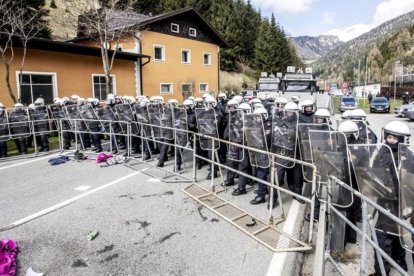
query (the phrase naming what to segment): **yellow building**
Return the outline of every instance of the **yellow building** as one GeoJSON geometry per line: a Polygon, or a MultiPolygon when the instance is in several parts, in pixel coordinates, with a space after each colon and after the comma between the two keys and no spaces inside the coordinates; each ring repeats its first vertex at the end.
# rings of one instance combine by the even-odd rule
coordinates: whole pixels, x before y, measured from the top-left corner
{"type": "MultiPolygon", "coordinates": [[[[192,8],[186,8],[176,11],[156,16],[149,16],[138,14],[132,21],[137,30],[134,35],[123,39],[118,47],[124,52],[130,52],[142,55],[151,56],[150,62],[144,66],[137,66],[137,75],[141,76],[138,80],[134,95],[142,95],[149,96],[161,95],[166,100],[174,98],[180,101],[191,95],[197,97],[206,92],[213,92],[217,94],[219,87],[220,47],[227,46],[226,42],[198,12],[192,8]]],[[[78,37],[70,41],[90,45],[94,45],[94,42],[78,33],[78,37]]],[[[118,94],[126,94],[131,95],[131,91],[122,91],[118,89],[118,94]]]]}
{"type": "MultiPolygon", "coordinates": [[[[113,94],[134,96],[143,95],[147,96],[162,95],[166,100],[174,98],[180,102],[189,95],[200,96],[205,92],[213,92],[217,94],[219,87],[220,47],[227,46],[224,40],[194,8],[186,8],[173,12],[156,16],[136,15],[134,23],[135,31],[134,35],[123,38],[116,54],[113,69],[111,73],[113,94]]],[[[77,38],[66,42],[61,42],[37,38],[30,40],[27,49],[26,61],[21,73],[20,69],[22,49],[15,43],[15,57],[10,67],[10,83],[15,97],[27,106],[31,103],[40,95],[50,104],[54,97],[69,97],[74,94],[84,98],[95,97],[104,101],[107,95],[100,48],[89,38],[83,37],[80,32],[77,38]]],[[[10,107],[13,103],[9,94],[5,80],[5,65],[0,62],[0,102],[10,107]]],[[[109,52],[110,57],[114,51],[109,52]]]]}
{"type": "MultiPolygon", "coordinates": [[[[18,40],[15,41],[15,56],[10,66],[10,84],[14,95],[23,104],[28,105],[41,96],[45,99],[46,103],[52,103],[54,97],[70,97],[73,93],[85,98],[94,97],[101,99],[106,99],[104,74],[100,49],[94,47],[72,43],[52,41],[45,39],[35,38],[29,41],[25,63],[21,73],[20,66],[22,59],[22,49],[18,47],[18,40]]],[[[114,92],[135,90],[137,77],[136,70],[137,64],[143,64],[151,57],[132,53],[116,53],[116,60],[112,71],[114,92]]],[[[0,100],[6,107],[11,107],[13,102],[8,90],[5,79],[6,72],[4,64],[0,62],[0,100]]]]}

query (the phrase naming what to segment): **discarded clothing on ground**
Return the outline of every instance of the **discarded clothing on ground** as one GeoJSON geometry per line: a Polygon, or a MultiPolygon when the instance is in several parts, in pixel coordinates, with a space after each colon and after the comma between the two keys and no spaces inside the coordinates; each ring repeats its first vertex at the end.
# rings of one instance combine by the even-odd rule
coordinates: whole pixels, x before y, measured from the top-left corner
{"type": "Polygon", "coordinates": [[[106,159],[105,161],[106,163],[105,165],[101,165],[101,167],[107,167],[112,165],[121,164],[125,163],[127,159],[126,157],[122,156],[114,156],[116,157],[106,159]]]}
{"type": "Polygon", "coordinates": [[[58,157],[49,159],[48,162],[51,165],[57,165],[65,163],[70,160],[68,156],[60,156],[58,157]]]}
{"type": "Polygon", "coordinates": [[[16,260],[18,249],[17,243],[15,241],[11,240],[0,240],[0,275],[12,276],[16,275],[16,260]]]}
{"type": "Polygon", "coordinates": [[[100,153],[99,153],[96,159],[96,163],[100,163],[105,162],[109,159],[114,157],[113,156],[112,154],[100,153]]]}

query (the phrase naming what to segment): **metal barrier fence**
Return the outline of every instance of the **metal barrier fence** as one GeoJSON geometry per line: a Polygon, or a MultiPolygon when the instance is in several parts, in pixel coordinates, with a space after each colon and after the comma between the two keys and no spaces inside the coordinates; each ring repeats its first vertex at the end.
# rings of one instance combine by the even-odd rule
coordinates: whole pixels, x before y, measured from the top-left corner
{"type": "Polygon", "coordinates": [[[414,227],[408,225],[402,220],[385,209],[369,198],[365,196],[345,183],[333,176],[330,176],[328,185],[322,188],[323,194],[319,198],[321,202],[317,242],[315,252],[314,271],[314,275],[325,275],[325,267],[326,261],[331,262],[339,274],[345,275],[331,255],[330,238],[332,234],[332,220],[330,217],[334,214],[354,230],[360,239],[360,262],[359,275],[366,275],[366,257],[367,243],[373,247],[377,258],[382,275],[387,275],[383,263],[383,258],[388,261],[393,268],[403,275],[409,275],[404,269],[385,252],[379,247],[373,220],[375,219],[368,213],[368,206],[372,207],[378,212],[391,220],[414,235],[414,227]],[[333,185],[338,185],[347,190],[362,201],[362,224],[361,229],[344,216],[331,202],[331,190],[333,185]],[[368,228],[371,233],[371,238],[367,233],[368,228]]]}

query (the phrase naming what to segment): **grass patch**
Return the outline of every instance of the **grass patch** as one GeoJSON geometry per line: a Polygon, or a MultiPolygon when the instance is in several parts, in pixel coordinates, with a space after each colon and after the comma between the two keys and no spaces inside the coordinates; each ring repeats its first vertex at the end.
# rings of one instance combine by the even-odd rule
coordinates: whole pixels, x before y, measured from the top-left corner
{"type": "Polygon", "coordinates": [[[354,262],[357,258],[358,260],[360,255],[356,253],[352,253],[345,250],[337,251],[338,250],[334,250],[330,252],[332,257],[335,261],[340,262],[346,264],[354,262]]]}
{"type": "MultiPolygon", "coordinates": [[[[7,142],[7,151],[8,157],[19,155],[16,145],[13,139],[12,139],[8,141],[7,142]]],[[[59,147],[59,139],[54,132],[49,137],[49,150],[58,149],[59,147]]],[[[34,144],[34,140],[31,147],[28,147],[28,154],[34,153],[35,151],[34,144]]],[[[38,149],[40,148],[40,145],[37,145],[38,149]]]]}
{"type": "Polygon", "coordinates": [[[246,74],[231,72],[220,71],[220,81],[221,85],[220,89],[221,91],[225,90],[229,91],[240,92],[246,89],[247,88],[255,88],[256,86],[257,81],[253,76],[252,78],[253,73],[249,72],[250,77],[246,74]]]}

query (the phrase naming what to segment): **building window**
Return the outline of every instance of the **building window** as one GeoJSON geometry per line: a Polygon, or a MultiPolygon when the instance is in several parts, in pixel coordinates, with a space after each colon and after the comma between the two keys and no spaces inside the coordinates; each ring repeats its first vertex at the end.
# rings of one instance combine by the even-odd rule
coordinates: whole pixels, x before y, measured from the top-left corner
{"type": "Polygon", "coordinates": [[[173,84],[171,83],[161,83],[160,86],[160,94],[172,94],[173,92],[173,84]]]}
{"type": "Polygon", "coordinates": [[[187,63],[187,64],[191,63],[191,54],[190,50],[182,50],[181,53],[181,62],[183,63],[187,63]]]}
{"type": "Polygon", "coordinates": [[[185,83],[181,84],[181,92],[184,93],[191,93],[192,88],[191,90],[192,85],[189,83],[185,83]]]}
{"type": "Polygon", "coordinates": [[[208,92],[208,84],[206,83],[200,83],[199,88],[200,93],[203,93],[208,92]]]}
{"type": "Polygon", "coordinates": [[[56,73],[39,73],[35,72],[33,73],[25,72],[21,75],[18,71],[16,75],[18,83],[20,83],[19,88],[19,97],[22,104],[28,105],[34,102],[38,98],[40,97],[44,99],[46,104],[50,104],[53,103],[53,98],[57,95],[56,90],[56,73]]]}
{"type": "Polygon", "coordinates": [[[154,60],[157,61],[165,61],[165,47],[161,45],[154,45],[154,60]]]}
{"type": "Polygon", "coordinates": [[[171,32],[175,33],[179,33],[179,25],[175,23],[171,23],[171,32]]]}
{"type": "MultiPolygon", "coordinates": [[[[100,100],[105,100],[107,96],[108,92],[106,86],[106,84],[105,75],[92,75],[93,87],[93,94],[94,98],[96,98],[100,100]]],[[[113,94],[116,94],[115,87],[115,76],[111,74],[110,79],[110,83],[111,89],[113,94]]]]}
{"type": "Polygon", "coordinates": [[[189,34],[190,36],[195,37],[197,36],[197,32],[196,29],[192,28],[189,28],[189,34]]]}
{"type": "Polygon", "coordinates": [[[203,61],[204,65],[211,65],[211,54],[209,53],[204,53],[203,56],[203,61]]]}

